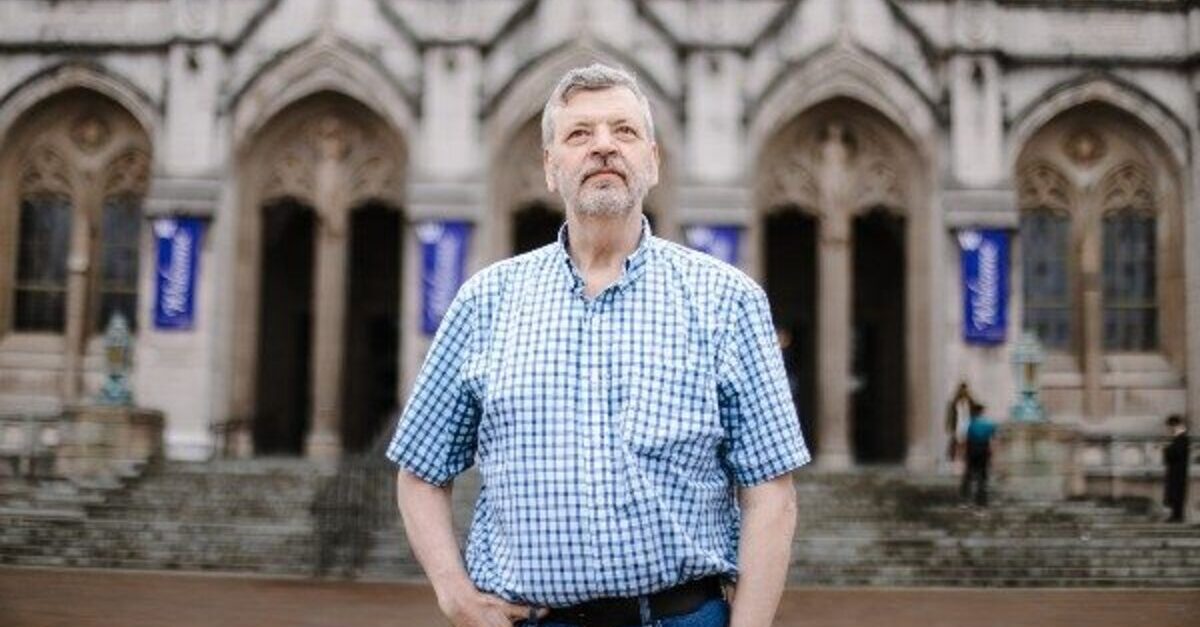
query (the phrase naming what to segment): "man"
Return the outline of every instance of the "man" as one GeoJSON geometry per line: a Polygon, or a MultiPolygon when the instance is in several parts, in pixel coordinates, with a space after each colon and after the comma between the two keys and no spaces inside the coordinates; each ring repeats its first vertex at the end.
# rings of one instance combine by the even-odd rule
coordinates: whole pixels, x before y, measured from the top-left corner
{"type": "Polygon", "coordinates": [[[987,507],[987,485],[991,454],[991,444],[996,428],[994,423],[983,416],[984,405],[972,402],[970,406],[970,416],[965,435],[966,463],[961,485],[961,496],[965,503],[970,498],[973,490],[975,506],[987,507]]]}
{"type": "Polygon", "coordinates": [[[1172,511],[1167,522],[1183,523],[1187,499],[1190,448],[1186,425],[1180,415],[1170,415],[1165,423],[1173,438],[1163,452],[1163,458],[1166,471],[1164,490],[1164,505],[1172,511]]]}
{"type": "Polygon", "coordinates": [[[719,261],[652,236],[641,203],[658,178],[659,159],[648,102],[630,75],[599,64],[569,71],[548,100],[542,120],[546,182],[565,202],[567,219],[556,243],[491,266],[464,284],[441,324],[387,454],[399,466],[398,501],[408,538],[433,587],[441,609],[455,626],[499,626],[523,619],[542,625],[716,625],[766,627],[772,621],[786,576],[796,511],[791,471],[809,461],[789,392],[765,296],[750,279],[719,261]],[[450,481],[475,460],[483,483],[467,543],[465,566],[451,529],[450,481]],[[722,599],[722,582],[737,579],[730,603],[722,599]]]}

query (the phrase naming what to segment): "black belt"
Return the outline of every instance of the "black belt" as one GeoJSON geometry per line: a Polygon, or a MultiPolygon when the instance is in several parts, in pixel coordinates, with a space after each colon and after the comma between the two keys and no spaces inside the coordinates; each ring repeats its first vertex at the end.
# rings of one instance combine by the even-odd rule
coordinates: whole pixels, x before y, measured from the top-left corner
{"type": "MultiPolygon", "coordinates": [[[[582,627],[628,627],[642,624],[637,597],[598,599],[567,607],[551,609],[539,622],[565,623],[582,627]]],[[[724,598],[720,577],[712,576],[692,581],[648,595],[651,616],[652,620],[687,614],[695,611],[706,602],[713,599],[724,598]]]]}

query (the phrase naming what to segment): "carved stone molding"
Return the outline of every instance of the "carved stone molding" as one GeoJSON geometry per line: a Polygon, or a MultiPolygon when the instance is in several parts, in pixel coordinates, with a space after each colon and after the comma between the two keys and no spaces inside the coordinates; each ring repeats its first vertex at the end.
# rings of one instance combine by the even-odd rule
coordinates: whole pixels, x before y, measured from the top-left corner
{"type": "Polygon", "coordinates": [[[1145,169],[1137,163],[1127,162],[1118,166],[1104,176],[1100,184],[1101,202],[1101,212],[1120,210],[1132,210],[1142,212],[1153,212],[1155,208],[1155,195],[1145,169]]]}
{"type": "Polygon", "coordinates": [[[1090,128],[1084,128],[1066,135],[1063,142],[1063,149],[1066,155],[1078,166],[1089,167],[1104,157],[1107,151],[1107,145],[1103,137],[1090,128]]]}
{"type": "Polygon", "coordinates": [[[86,154],[93,154],[101,150],[110,140],[112,133],[110,123],[95,114],[87,113],[77,118],[72,125],[69,133],[74,146],[86,154]]]}
{"type": "Polygon", "coordinates": [[[893,143],[868,122],[854,117],[835,116],[822,117],[786,131],[769,150],[757,177],[756,200],[759,206],[767,210],[783,206],[797,206],[820,212],[828,211],[834,206],[854,212],[860,212],[882,207],[904,214],[909,204],[904,174],[906,164],[899,161],[893,143]]]}
{"type": "Polygon", "coordinates": [[[769,210],[785,206],[795,206],[815,210],[819,204],[819,191],[816,180],[797,155],[792,155],[790,159],[776,163],[773,167],[767,168],[760,174],[757,189],[757,204],[769,210]]]}
{"type": "Polygon", "coordinates": [[[144,196],[148,187],[151,167],[150,156],[143,150],[136,148],[130,148],[117,154],[105,167],[103,179],[105,196],[120,195],[127,195],[144,196]]]}
{"type": "Polygon", "coordinates": [[[1022,209],[1046,208],[1066,212],[1071,212],[1073,192],[1072,186],[1065,176],[1050,164],[1040,161],[1023,168],[1018,175],[1018,184],[1019,204],[1022,209]]]}
{"type": "Polygon", "coordinates": [[[878,207],[884,207],[894,209],[903,209],[905,204],[903,200],[904,196],[897,172],[888,162],[882,159],[876,159],[865,164],[860,170],[857,179],[859,192],[855,202],[856,207],[866,209],[878,207]]]}
{"type": "Polygon", "coordinates": [[[22,165],[18,191],[21,196],[40,195],[52,195],[72,198],[74,191],[71,170],[67,160],[50,144],[43,144],[36,147],[22,165]]]}
{"type": "Polygon", "coordinates": [[[383,132],[359,121],[338,107],[320,111],[299,113],[299,120],[283,120],[286,127],[279,135],[280,141],[264,151],[260,163],[270,164],[259,194],[263,201],[291,197],[316,207],[322,199],[336,199],[340,206],[321,208],[327,211],[341,211],[372,200],[379,200],[399,205],[403,197],[403,164],[397,150],[385,139],[383,132]],[[339,175],[325,185],[333,185],[335,189],[318,189],[319,180],[318,170],[330,166],[337,168],[339,175]]]}

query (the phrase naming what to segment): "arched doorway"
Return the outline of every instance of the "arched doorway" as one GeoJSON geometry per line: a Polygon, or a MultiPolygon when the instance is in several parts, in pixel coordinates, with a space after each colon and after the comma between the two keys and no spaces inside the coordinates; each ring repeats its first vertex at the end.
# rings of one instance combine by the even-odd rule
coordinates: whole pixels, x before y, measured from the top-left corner
{"type": "Polygon", "coordinates": [[[401,261],[404,146],[397,133],[367,107],[340,94],[320,93],[290,105],[267,122],[240,154],[243,211],[239,212],[234,340],[234,411],[254,419],[256,452],[332,457],[345,450],[362,450],[376,435],[396,403],[399,360],[400,265],[401,261]],[[274,363],[281,354],[296,358],[286,365],[274,363]]]}
{"type": "Polygon", "coordinates": [[[879,112],[855,100],[837,98],[812,107],[787,124],[765,146],[756,172],[755,197],[763,217],[760,224],[765,250],[767,289],[777,321],[789,332],[796,348],[812,355],[791,358],[800,379],[793,387],[800,411],[813,414],[813,439],[821,443],[815,457],[825,468],[844,468],[853,463],[896,463],[908,460],[914,431],[927,428],[917,417],[914,400],[928,375],[918,382],[917,351],[927,334],[916,312],[927,312],[927,304],[914,295],[928,289],[928,251],[914,244],[929,237],[927,194],[922,185],[924,170],[913,144],[899,128],[879,112]]]}

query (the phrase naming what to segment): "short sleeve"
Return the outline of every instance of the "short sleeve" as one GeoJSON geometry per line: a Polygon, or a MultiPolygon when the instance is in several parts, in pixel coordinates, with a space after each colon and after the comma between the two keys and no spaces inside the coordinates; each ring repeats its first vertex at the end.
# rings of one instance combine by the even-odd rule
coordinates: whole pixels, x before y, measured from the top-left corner
{"type": "Polygon", "coordinates": [[[737,485],[748,486],[764,482],[808,463],[811,459],[802,435],[765,294],[756,286],[741,294],[729,316],[728,327],[721,344],[718,392],[721,419],[727,438],[724,461],[737,485]]]}
{"type": "Polygon", "coordinates": [[[469,290],[464,286],[449,307],[438,329],[386,453],[388,459],[431,484],[442,485],[472,465],[476,447],[476,434],[480,413],[479,404],[465,382],[465,365],[471,349],[475,323],[469,290]]]}

